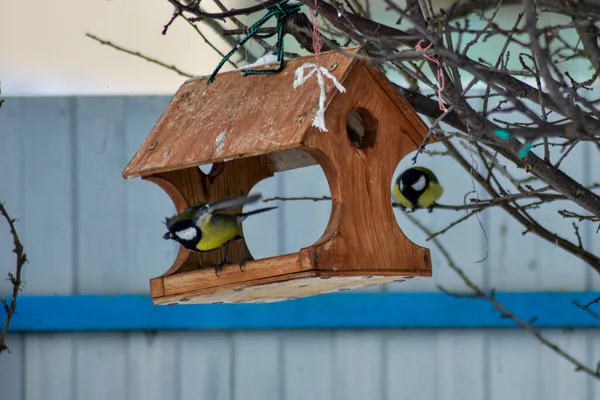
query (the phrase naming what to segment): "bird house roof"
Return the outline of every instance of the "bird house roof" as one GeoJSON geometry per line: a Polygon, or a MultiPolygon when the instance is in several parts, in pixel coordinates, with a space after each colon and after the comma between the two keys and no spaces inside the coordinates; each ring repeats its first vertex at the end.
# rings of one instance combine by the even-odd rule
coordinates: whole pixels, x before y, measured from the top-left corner
{"type": "MultiPolygon", "coordinates": [[[[315,76],[294,90],[293,85],[296,69],[305,63],[315,63],[314,55],[286,61],[283,71],[273,75],[251,75],[244,77],[238,70],[217,74],[215,82],[209,85],[207,76],[189,79],[182,84],[142,145],[122,173],[125,178],[130,178],[253,156],[269,154],[278,171],[314,164],[309,156],[295,150],[301,147],[305,136],[312,130],[311,123],[319,102],[319,87],[315,76]]],[[[394,102],[398,109],[414,127],[408,131],[412,141],[418,145],[427,133],[427,128],[412,108],[380,71],[357,58],[333,51],[320,54],[320,65],[328,69],[346,89],[346,93],[341,94],[329,79],[325,78],[326,108],[336,96],[344,96],[366,90],[380,90],[394,102]],[[365,73],[364,87],[348,87],[343,83],[351,73],[365,73]],[[357,64],[367,67],[357,69],[357,64]]],[[[360,50],[356,47],[344,50],[349,53],[356,53],[360,50]]]]}

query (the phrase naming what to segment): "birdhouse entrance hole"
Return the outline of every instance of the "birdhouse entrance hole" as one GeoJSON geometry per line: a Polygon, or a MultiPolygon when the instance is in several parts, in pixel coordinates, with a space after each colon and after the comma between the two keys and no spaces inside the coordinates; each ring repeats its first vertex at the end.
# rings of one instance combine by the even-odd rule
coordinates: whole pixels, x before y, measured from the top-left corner
{"type": "Polygon", "coordinates": [[[374,146],[377,134],[378,122],[376,118],[365,108],[359,107],[349,111],[346,121],[346,129],[348,137],[353,146],[364,150],[374,146]]]}
{"type": "MultiPolygon", "coordinates": [[[[325,86],[325,133],[311,125],[319,103],[319,84],[315,78],[294,89],[295,71],[306,63],[314,63],[314,56],[302,57],[287,61],[283,70],[276,74],[242,76],[238,70],[218,74],[214,83],[209,85],[206,77],[193,78],[182,84],[142,145],[123,172],[125,178],[141,177],[158,185],[167,192],[179,212],[194,204],[209,202],[227,196],[246,196],[260,182],[280,172],[316,165],[323,169],[331,193],[330,210],[323,234],[316,242],[293,253],[248,261],[242,271],[234,261],[241,258],[241,246],[233,242],[228,252],[233,265],[226,265],[216,277],[213,266],[222,259],[223,249],[206,252],[189,252],[182,247],[172,266],[161,276],[151,279],[150,286],[154,304],[175,304],[277,301],[405,280],[410,278],[432,276],[430,251],[410,241],[399,227],[391,207],[389,183],[400,160],[416,149],[426,136],[429,129],[379,69],[357,58],[333,51],[321,53],[322,65],[338,65],[331,73],[347,91],[341,93],[328,81],[325,86]],[[207,175],[197,166],[214,164],[207,175]]],[[[318,196],[324,194],[306,177],[305,188],[293,196],[318,196]]],[[[281,228],[294,234],[295,226],[287,223],[281,228]]],[[[264,224],[262,230],[277,229],[264,224]]],[[[345,52],[359,52],[357,46],[345,52]]],[[[286,180],[285,185],[298,184],[286,180]]]]}

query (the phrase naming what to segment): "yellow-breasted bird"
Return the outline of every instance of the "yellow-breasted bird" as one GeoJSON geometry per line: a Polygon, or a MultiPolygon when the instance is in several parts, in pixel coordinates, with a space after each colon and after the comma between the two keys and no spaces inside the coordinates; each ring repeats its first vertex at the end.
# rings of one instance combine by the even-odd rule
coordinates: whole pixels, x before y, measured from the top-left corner
{"type": "Polygon", "coordinates": [[[243,213],[234,214],[216,213],[221,211],[239,208],[246,204],[253,203],[262,198],[261,194],[236,197],[228,197],[208,203],[201,203],[187,208],[170,218],[166,218],[164,222],[168,230],[162,237],[166,240],[175,240],[188,250],[198,252],[210,251],[225,246],[224,256],[222,261],[214,267],[217,275],[223,265],[232,263],[228,258],[228,247],[232,240],[238,241],[242,246],[245,255],[239,263],[241,269],[246,261],[253,259],[250,255],[245,242],[241,234],[241,222],[249,216],[272,210],[279,207],[267,207],[243,213]]]}
{"type": "Polygon", "coordinates": [[[425,208],[432,212],[432,207],[443,194],[444,189],[433,172],[427,168],[421,167],[410,167],[399,175],[393,188],[393,194],[401,205],[403,210],[407,208],[415,209],[420,208],[425,208]]]}

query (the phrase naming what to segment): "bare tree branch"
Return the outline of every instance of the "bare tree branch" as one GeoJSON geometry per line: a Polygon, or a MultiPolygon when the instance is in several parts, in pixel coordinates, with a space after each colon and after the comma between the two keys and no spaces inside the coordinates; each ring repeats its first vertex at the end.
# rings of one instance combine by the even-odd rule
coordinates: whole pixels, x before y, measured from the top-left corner
{"type": "MultiPolygon", "coordinates": [[[[424,141],[413,161],[421,152],[453,158],[489,195],[490,199],[480,199],[475,189],[465,195],[464,205],[435,204],[432,208],[439,210],[466,210],[465,214],[437,232],[431,232],[414,218],[419,215],[407,211],[407,216],[424,231],[471,290],[470,296],[484,299],[493,304],[503,317],[511,319],[581,371],[599,380],[600,372],[586,366],[543,336],[528,322],[513,314],[496,301],[493,292],[487,293],[474,284],[455,263],[446,249],[440,244],[438,237],[473,216],[493,207],[499,207],[531,233],[579,258],[600,274],[600,258],[586,249],[580,231],[580,223],[600,222],[600,199],[593,185],[587,187],[561,169],[566,159],[571,159],[581,144],[592,143],[600,153],[600,98],[592,86],[598,84],[600,59],[600,0],[459,0],[443,9],[435,9],[429,0],[408,0],[402,7],[392,0],[386,0],[386,17],[409,26],[406,30],[382,23],[372,18],[368,0],[363,7],[359,0],[298,0],[318,14],[323,51],[333,50],[399,73],[407,82],[396,86],[399,92],[419,114],[432,120],[428,136],[434,136],[445,151],[430,151],[424,141]],[[530,211],[555,201],[565,202],[565,209],[549,213],[555,219],[565,218],[573,222],[574,243],[548,230],[530,211]],[[500,10],[507,6],[521,6],[515,21],[500,20],[500,10]],[[589,75],[576,75],[569,67],[574,60],[590,64],[589,75]],[[542,17],[553,14],[567,16],[566,23],[545,24],[542,17]],[[474,56],[477,46],[490,40],[502,43],[474,56]],[[364,52],[351,55],[344,50],[350,43],[361,46],[364,52]],[[527,173],[526,178],[510,171],[509,165],[527,173]],[[459,151],[454,142],[464,144],[467,157],[459,151]],[[570,210],[574,205],[583,208],[584,212],[570,210]]],[[[233,35],[247,35],[248,27],[240,18],[263,13],[280,1],[269,0],[241,9],[228,9],[221,0],[212,1],[222,12],[210,13],[200,6],[201,0],[168,0],[175,8],[175,14],[164,28],[165,32],[176,17],[181,16],[200,33],[205,27],[194,23],[199,21],[222,36],[232,48],[238,46],[233,35]],[[234,23],[238,29],[226,29],[219,21],[234,23]]],[[[313,51],[313,23],[303,12],[288,16],[283,31],[292,36],[308,53],[313,51]]],[[[273,48],[264,38],[277,32],[274,28],[263,27],[252,38],[267,52],[273,48]]],[[[313,197],[272,197],[262,201],[330,201],[329,196],[313,197]]],[[[182,74],[178,69],[140,54],[113,45],[116,49],[127,52],[182,74]]],[[[591,303],[585,306],[575,304],[597,319],[599,315],[588,308],[591,303]]],[[[239,50],[246,59],[253,57],[242,46],[239,50]]]]}
{"type": "MultiPolygon", "coordinates": [[[[556,344],[548,339],[537,329],[531,323],[516,315],[498,302],[494,296],[494,291],[487,293],[472,281],[453,259],[448,251],[437,238],[433,238],[432,240],[453,271],[457,273],[466,285],[472,292],[472,296],[483,299],[489,302],[494,306],[494,310],[500,312],[502,318],[509,318],[535,337],[540,343],[552,350],[561,357],[575,366],[577,371],[582,371],[592,377],[600,380],[600,373],[588,367],[571,355],[562,349],[556,344]]],[[[428,228],[415,218],[409,215],[408,218],[410,220],[426,234],[431,237],[433,234],[428,228]]],[[[442,286],[441,289],[447,292],[442,286]]]]}
{"type": "Polygon", "coordinates": [[[16,255],[16,264],[15,273],[8,273],[9,281],[12,283],[13,287],[11,299],[8,301],[0,297],[0,301],[6,313],[6,316],[0,336],[0,353],[9,349],[6,343],[6,339],[11,319],[17,307],[17,298],[20,292],[22,284],[21,276],[23,266],[28,262],[24,249],[17,232],[15,226],[16,219],[11,218],[6,210],[4,203],[0,203],[0,213],[7,222],[13,239],[13,243],[14,247],[13,251],[16,255]]]}
{"type": "MultiPolygon", "coordinates": [[[[447,73],[443,70],[445,84],[443,91],[444,97],[454,107],[453,111],[467,128],[469,134],[476,140],[485,140],[494,144],[491,147],[520,167],[526,167],[535,175],[546,182],[583,208],[600,217],[600,197],[586,189],[580,184],[550,164],[531,153],[522,159],[519,154],[523,144],[514,137],[504,141],[498,140],[494,133],[498,128],[474,110],[466,101],[461,93],[457,91],[447,73]]],[[[428,34],[425,27],[421,26],[418,32],[426,35],[427,39],[436,43],[436,48],[445,61],[462,68],[468,68],[468,72],[475,74],[478,78],[486,80],[495,89],[501,89],[498,84],[511,88],[514,96],[510,99],[525,108],[515,97],[529,92],[532,101],[543,99],[544,105],[557,111],[563,111],[552,99],[543,95],[537,90],[519,81],[507,74],[481,72],[484,66],[470,61],[464,57],[438,46],[439,40],[428,34]],[[516,87],[521,89],[519,93],[516,87]]],[[[359,32],[366,37],[377,37],[379,42],[388,43],[390,39],[399,39],[401,43],[416,47],[418,41],[408,36],[405,32],[376,23],[353,14],[344,14],[341,18],[337,18],[337,9],[324,1],[320,1],[317,8],[324,16],[341,29],[354,30],[347,35],[354,36],[359,32]]],[[[584,118],[588,129],[600,128],[600,123],[592,118],[584,118]]],[[[394,53],[391,49],[378,42],[379,48],[394,53]]],[[[315,8],[314,3],[308,0],[302,0],[307,6],[315,8]]],[[[545,122],[532,112],[527,112],[542,123],[545,122]]],[[[434,74],[438,67],[428,61],[434,74]]],[[[537,132],[542,132],[547,126],[543,124],[537,132]]],[[[572,128],[558,128],[571,133],[572,128]]],[[[518,131],[514,133],[523,135],[524,131],[518,131]]],[[[380,55],[376,51],[375,58],[380,55]]],[[[436,113],[436,119],[441,114],[436,113]]],[[[421,25],[424,23],[421,16],[421,25]]],[[[420,21],[414,21],[417,25],[420,21]]],[[[395,5],[390,5],[397,9],[395,5]]]]}
{"type": "Polygon", "coordinates": [[[180,75],[185,77],[192,78],[194,75],[182,71],[174,65],[169,65],[165,63],[145,55],[137,51],[129,50],[115,44],[109,41],[104,40],[90,33],[86,33],[86,37],[87,36],[97,41],[102,45],[106,45],[115,49],[126,53],[143,59],[147,61],[158,65],[173,71],[180,75]]]}
{"type": "MultiPolygon", "coordinates": [[[[600,99],[588,90],[598,77],[598,24],[600,20],[600,0],[578,2],[543,0],[461,0],[442,11],[422,7],[418,0],[408,0],[403,9],[391,0],[385,0],[389,11],[413,26],[406,31],[372,20],[368,10],[355,0],[336,2],[299,0],[317,12],[321,22],[322,51],[334,50],[382,67],[394,68],[408,79],[409,87],[396,87],[419,114],[434,119],[429,134],[435,136],[446,151],[437,153],[453,157],[491,196],[490,200],[471,199],[464,205],[434,205],[436,209],[469,210],[473,216],[490,207],[500,207],[529,231],[575,255],[600,273],[600,258],[583,248],[580,241],[573,243],[549,231],[533,218],[528,210],[555,201],[564,201],[583,208],[588,214],[576,214],[564,209],[558,217],[571,218],[579,223],[600,221],[600,197],[590,187],[586,187],[559,168],[581,143],[594,143],[600,152],[600,99]],[[474,43],[484,42],[493,37],[503,37],[503,43],[494,54],[495,62],[470,56],[474,43]],[[589,60],[592,68],[589,78],[576,80],[560,63],[573,58],[589,60]],[[468,142],[474,156],[479,157],[486,169],[482,176],[453,145],[451,137],[468,142]],[[525,10],[506,29],[497,20],[500,8],[510,4],[522,4],[525,10]],[[570,22],[545,26],[539,22],[540,16],[549,13],[561,13],[570,17],[570,22]],[[502,163],[509,163],[530,174],[526,179],[514,177],[502,163]],[[342,48],[350,42],[361,45],[366,52],[350,55],[342,48]],[[509,59],[516,45],[520,67],[509,67],[509,59]],[[552,164],[550,154],[555,145],[564,148],[562,154],[552,164]],[[506,177],[518,193],[502,186],[500,178],[506,177]],[[565,34],[575,31],[580,40],[574,45],[565,34]],[[483,27],[471,28],[470,18],[483,20],[483,27]],[[543,159],[532,151],[538,146],[543,146],[543,159]],[[531,182],[544,184],[544,191],[530,187],[531,182]],[[485,86],[485,92],[473,94],[477,84],[485,86]],[[481,108],[468,100],[482,99],[481,108]],[[525,78],[535,78],[535,86],[525,82],[525,78]],[[443,125],[453,127],[457,132],[447,132],[443,125]],[[562,143],[551,142],[551,138],[562,138],[562,143]],[[502,118],[506,113],[519,118],[502,118]],[[519,26],[523,14],[526,24],[519,26]]],[[[228,35],[247,33],[247,27],[237,17],[263,11],[278,2],[268,1],[240,10],[229,9],[219,0],[213,0],[222,13],[207,13],[194,1],[167,0],[176,7],[175,12],[190,21],[200,19],[222,34],[226,40],[234,40],[228,35]],[[238,30],[224,32],[217,20],[227,19],[238,25],[238,30]],[[194,15],[191,20],[183,14],[194,15]]],[[[296,13],[287,18],[284,29],[308,52],[312,52],[314,26],[304,13],[296,13]]],[[[271,48],[259,35],[255,38],[267,52],[271,48]]],[[[261,28],[264,34],[271,35],[274,28],[261,28]]],[[[456,221],[438,236],[460,222],[456,221]]],[[[423,144],[419,150],[428,151],[423,144]]]]}
{"type": "Polygon", "coordinates": [[[262,3],[250,7],[239,9],[232,9],[224,11],[220,13],[212,13],[204,12],[200,7],[200,1],[194,2],[190,5],[185,5],[178,1],[174,0],[170,0],[168,1],[176,7],[188,12],[192,13],[198,16],[198,18],[215,19],[219,19],[225,21],[225,19],[240,15],[247,15],[258,11],[262,11],[274,6],[282,0],[268,0],[262,3]]]}
{"type": "Polygon", "coordinates": [[[578,302],[575,300],[573,300],[573,304],[577,305],[576,306],[584,311],[590,315],[594,318],[600,320],[600,314],[597,313],[587,307],[582,305],[578,302]]]}
{"type": "MultiPolygon", "coordinates": [[[[553,234],[542,226],[528,215],[526,211],[516,205],[512,206],[508,204],[501,204],[500,207],[526,228],[528,232],[531,232],[553,244],[576,256],[584,261],[598,273],[600,274],[600,257],[597,256],[561,237],[557,234],[553,234]]],[[[453,157],[492,197],[496,198],[500,196],[498,192],[494,189],[484,177],[475,170],[470,165],[452,144],[448,142],[444,142],[444,144],[453,157]]]]}

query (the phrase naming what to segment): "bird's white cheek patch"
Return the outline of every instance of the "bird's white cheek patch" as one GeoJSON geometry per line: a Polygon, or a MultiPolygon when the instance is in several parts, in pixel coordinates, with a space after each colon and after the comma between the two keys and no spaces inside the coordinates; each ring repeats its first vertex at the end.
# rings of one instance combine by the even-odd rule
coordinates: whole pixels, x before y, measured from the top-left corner
{"type": "Polygon", "coordinates": [[[410,186],[416,191],[420,191],[424,189],[426,185],[426,178],[423,176],[421,176],[415,183],[410,186]]]}
{"type": "Polygon", "coordinates": [[[183,240],[189,240],[187,241],[194,239],[196,236],[196,230],[193,226],[188,228],[180,231],[175,232],[176,236],[183,240]]]}

